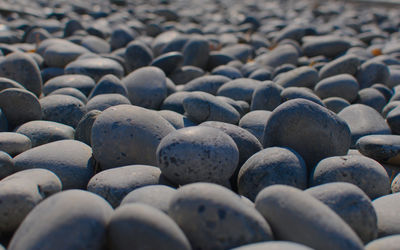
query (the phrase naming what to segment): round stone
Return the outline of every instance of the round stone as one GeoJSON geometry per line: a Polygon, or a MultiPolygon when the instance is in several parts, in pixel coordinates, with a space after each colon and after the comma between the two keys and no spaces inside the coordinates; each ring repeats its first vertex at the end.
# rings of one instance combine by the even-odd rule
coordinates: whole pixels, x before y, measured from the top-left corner
{"type": "Polygon", "coordinates": [[[362,137],[357,141],[356,146],[359,151],[364,155],[380,162],[383,162],[394,165],[400,165],[400,135],[370,135],[362,137]]]}
{"type": "Polygon", "coordinates": [[[193,38],[188,41],[183,48],[183,65],[188,65],[195,66],[200,68],[204,68],[206,67],[209,55],[210,46],[207,39],[203,38],[193,38]]]}
{"type": "Polygon", "coordinates": [[[187,83],[183,86],[182,91],[200,91],[208,93],[214,95],[216,95],[219,88],[226,83],[230,81],[230,79],[224,76],[214,75],[206,75],[208,76],[203,76],[195,79],[187,83]]]}
{"type": "Polygon", "coordinates": [[[108,223],[113,211],[110,205],[102,198],[89,192],[80,190],[68,190],[70,191],[61,192],[50,197],[42,202],[33,209],[26,218],[13,236],[9,245],[9,249],[103,249],[106,245],[106,230],[108,223]]]}
{"type": "Polygon", "coordinates": [[[345,39],[341,37],[330,35],[325,36],[318,36],[310,37],[306,39],[302,38],[304,43],[302,47],[304,55],[311,57],[322,55],[328,57],[335,57],[345,52],[351,47],[351,43],[345,39]]]}
{"type": "Polygon", "coordinates": [[[124,56],[128,72],[131,72],[139,68],[144,67],[149,65],[153,59],[153,53],[144,43],[137,41],[133,41],[127,45],[124,56]]]}
{"type": "Polygon", "coordinates": [[[93,97],[97,95],[104,94],[120,94],[127,97],[128,95],[128,91],[125,86],[118,77],[115,76],[111,74],[102,77],[95,86],[90,93],[89,98],[90,99],[93,97]]]}
{"type": "Polygon", "coordinates": [[[86,105],[86,112],[90,111],[95,110],[103,111],[108,108],[114,106],[125,104],[129,105],[131,104],[128,98],[120,94],[100,94],[102,95],[97,95],[94,97],[90,99],[86,105]]]}
{"type": "Polygon", "coordinates": [[[79,122],[76,128],[75,132],[74,139],[82,142],[88,144],[86,145],[91,145],[91,134],[92,128],[94,123],[97,118],[102,112],[98,110],[91,110],[85,114],[79,122]]]}
{"type": "Polygon", "coordinates": [[[346,182],[354,184],[364,191],[371,199],[374,199],[387,194],[390,192],[390,182],[389,177],[383,166],[374,160],[365,156],[355,155],[348,155],[344,156],[335,156],[324,159],[318,163],[312,173],[310,181],[311,186],[315,186],[332,182],[346,182]]]}
{"type": "Polygon", "coordinates": [[[254,90],[252,97],[250,109],[253,111],[254,110],[264,110],[271,111],[273,110],[281,104],[281,97],[282,87],[271,81],[267,81],[265,82],[261,82],[254,90]]]}
{"type": "Polygon", "coordinates": [[[47,95],[56,90],[62,88],[69,88],[67,87],[75,88],[79,90],[84,94],[87,96],[95,85],[95,81],[91,78],[85,75],[79,75],[77,74],[73,75],[65,74],[67,75],[63,75],[55,77],[51,79],[46,82],[43,88],[43,92],[46,96],[47,95]]]}
{"type": "Polygon", "coordinates": [[[337,114],[338,113],[345,108],[351,105],[348,101],[340,97],[330,97],[322,100],[323,103],[328,109],[337,114]]]}
{"type": "Polygon", "coordinates": [[[4,77],[0,77],[0,91],[1,91],[8,88],[17,88],[24,89],[26,88],[19,83],[11,79],[4,77]]]}
{"type": "Polygon", "coordinates": [[[307,176],[308,178],[307,168],[301,156],[293,150],[287,148],[271,147],[256,153],[248,159],[240,169],[237,180],[238,186],[238,193],[252,200],[254,200],[259,192],[266,187],[276,184],[280,184],[292,186],[302,189],[307,188],[307,176]]]}
{"type": "Polygon", "coordinates": [[[373,84],[378,83],[386,83],[386,82],[389,78],[390,74],[389,69],[384,63],[374,60],[369,60],[361,65],[356,77],[360,85],[360,89],[371,87],[373,84]]]}
{"type": "Polygon", "coordinates": [[[307,66],[303,66],[297,68],[281,74],[276,78],[274,80],[275,83],[285,88],[290,87],[304,87],[313,88],[318,81],[319,77],[318,75],[318,71],[312,67],[307,66]]]}
{"type": "Polygon", "coordinates": [[[235,170],[239,159],[239,151],[233,139],[219,129],[201,126],[199,127],[190,127],[177,130],[169,134],[161,140],[156,153],[158,166],[166,177],[176,184],[184,184],[201,181],[218,183],[223,184],[231,177],[235,170]]]}
{"type": "Polygon", "coordinates": [[[240,78],[228,82],[224,84],[218,89],[217,94],[217,95],[231,98],[235,100],[241,100],[245,101],[249,103],[251,102],[253,93],[260,82],[256,80],[245,78],[240,78]]]}
{"type": "Polygon", "coordinates": [[[363,104],[371,107],[378,111],[380,114],[384,107],[387,103],[385,96],[379,91],[373,88],[369,87],[370,88],[365,88],[361,90],[358,92],[358,96],[357,103],[363,104]]]}
{"type": "Polygon", "coordinates": [[[341,56],[331,61],[322,67],[319,72],[319,77],[321,80],[326,78],[329,77],[342,74],[349,74],[354,76],[357,73],[360,62],[359,58],[355,55],[350,54],[342,56],[341,56]]]}
{"type": "Polygon", "coordinates": [[[398,235],[393,235],[380,238],[370,242],[365,246],[365,250],[379,250],[383,249],[388,250],[396,250],[398,247],[400,243],[400,234],[396,234],[398,235]]]}
{"type": "Polygon", "coordinates": [[[248,113],[241,118],[239,122],[239,127],[241,127],[247,130],[251,133],[262,143],[263,143],[264,137],[264,130],[268,120],[272,112],[271,111],[263,110],[256,110],[248,113]]]}
{"type": "Polygon", "coordinates": [[[350,102],[352,102],[356,100],[359,88],[358,82],[352,75],[346,74],[340,74],[334,76],[328,77],[318,82],[314,89],[316,95],[323,99],[330,97],[340,97],[350,102]]]}
{"type": "Polygon", "coordinates": [[[400,193],[396,193],[392,194],[389,194],[376,199],[372,203],[376,212],[378,220],[378,239],[384,236],[400,234],[400,226],[398,222],[400,215],[400,205],[399,207],[400,199],[400,193]]]}
{"type": "Polygon", "coordinates": [[[79,90],[75,88],[69,87],[65,87],[67,88],[61,88],[54,91],[49,94],[50,95],[58,94],[59,95],[68,95],[76,98],[83,102],[85,105],[87,102],[87,97],[79,90]]]}
{"type": "Polygon", "coordinates": [[[275,68],[281,65],[289,63],[290,64],[297,65],[299,54],[297,50],[293,45],[289,44],[282,44],[284,45],[280,45],[267,53],[261,55],[255,58],[255,61],[261,65],[269,66],[270,67],[275,68]]]}
{"type": "Polygon", "coordinates": [[[64,40],[61,42],[57,42],[47,47],[44,52],[43,57],[47,66],[51,67],[64,68],[68,64],[76,59],[83,54],[88,53],[89,50],[82,46],[64,40]]]}
{"type": "Polygon", "coordinates": [[[196,126],[196,123],[195,123],[190,120],[185,116],[176,112],[169,110],[161,110],[157,112],[160,115],[165,119],[176,129],[178,129],[191,126],[196,126]]]}
{"type": "Polygon", "coordinates": [[[12,157],[8,154],[2,151],[0,151],[0,180],[10,175],[16,171],[14,167],[14,163],[12,157]]]}
{"type": "Polygon", "coordinates": [[[0,151],[3,151],[7,153],[12,156],[15,156],[31,148],[32,146],[31,140],[26,136],[22,134],[18,133],[10,132],[0,132],[0,151]]]}
{"type": "Polygon", "coordinates": [[[157,67],[164,71],[164,72],[167,76],[177,69],[183,64],[183,60],[184,58],[182,53],[175,51],[171,52],[169,52],[161,55],[153,60],[150,65],[156,67],[157,67]]]}
{"type": "Polygon", "coordinates": [[[281,93],[280,93],[282,101],[283,102],[300,98],[308,100],[320,105],[324,107],[324,105],[321,99],[308,88],[302,87],[290,87],[283,89],[281,93]]]}
{"type": "Polygon", "coordinates": [[[273,240],[272,233],[268,224],[254,208],[246,203],[237,195],[231,191],[219,185],[208,183],[194,183],[179,188],[171,201],[168,214],[178,225],[183,231],[191,243],[193,249],[229,249],[243,245],[256,242],[273,240]]]}
{"type": "Polygon", "coordinates": [[[266,250],[264,249],[273,250],[312,250],[312,248],[310,248],[304,245],[297,243],[286,241],[271,241],[269,242],[262,242],[244,245],[239,247],[234,248],[231,250],[266,250]]]}
{"type": "Polygon", "coordinates": [[[124,76],[124,70],[122,66],[116,61],[111,59],[98,57],[96,58],[92,58],[82,59],[76,60],[70,63],[65,66],[65,74],[79,74],[86,75],[92,78],[96,81],[100,80],[104,75],[112,74],[120,78],[124,76]]]}
{"type": "Polygon", "coordinates": [[[391,184],[391,189],[392,193],[396,193],[400,192],[400,175],[398,172],[397,174],[393,180],[391,184]]]}
{"type": "Polygon", "coordinates": [[[286,102],[277,107],[272,113],[266,124],[263,144],[265,148],[273,146],[286,147],[292,148],[302,156],[306,163],[308,168],[311,169],[321,160],[329,156],[342,155],[346,154],[350,145],[350,131],[346,123],[332,112],[325,108],[313,102],[303,99],[295,99],[286,102]]]}
{"type": "Polygon", "coordinates": [[[156,149],[162,138],[171,132],[175,130],[171,124],[155,112],[140,107],[129,105],[118,105],[107,109],[100,114],[95,121],[92,128],[91,141],[94,158],[99,162],[102,169],[112,168],[126,165],[137,164],[156,165],[156,149]]]}

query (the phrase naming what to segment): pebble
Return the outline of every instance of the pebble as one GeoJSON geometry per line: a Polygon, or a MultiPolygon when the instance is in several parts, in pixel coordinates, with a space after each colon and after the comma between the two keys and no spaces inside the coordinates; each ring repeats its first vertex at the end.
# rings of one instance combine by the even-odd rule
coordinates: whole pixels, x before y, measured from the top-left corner
{"type": "Polygon", "coordinates": [[[4,59],[0,61],[0,77],[5,77],[15,81],[23,86],[37,96],[41,95],[42,87],[42,80],[39,67],[35,61],[28,55],[25,53],[17,52],[8,54],[4,59]]]}
{"type": "Polygon", "coordinates": [[[377,90],[382,94],[384,95],[386,102],[389,102],[393,94],[393,92],[389,87],[385,85],[380,83],[376,83],[371,86],[371,88],[373,88],[377,90]]]}
{"type": "Polygon", "coordinates": [[[201,68],[194,66],[181,66],[183,67],[179,68],[170,74],[169,77],[175,84],[180,85],[184,84],[192,80],[202,76],[206,74],[205,73],[201,68]]]}
{"type": "Polygon", "coordinates": [[[359,89],[359,85],[356,79],[352,75],[346,74],[338,74],[338,75],[327,77],[320,81],[316,84],[314,90],[316,95],[320,97],[321,99],[325,99],[331,97],[340,97],[350,102],[354,102],[357,98],[359,89]]]}
{"type": "Polygon", "coordinates": [[[109,53],[111,48],[110,49],[110,44],[106,41],[96,36],[87,36],[82,39],[81,46],[85,47],[86,48],[90,51],[97,54],[105,53],[109,53]]]}
{"type": "Polygon", "coordinates": [[[173,51],[161,55],[156,58],[154,58],[150,65],[162,69],[166,75],[170,75],[172,73],[181,66],[182,66],[184,58],[183,54],[181,52],[173,51]]]}
{"type": "Polygon", "coordinates": [[[69,87],[65,88],[58,89],[50,93],[49,95],[55,95],[53,94],[64,95],[68,95],[74,97],[78,99],[85,104],[87,103],[87,98],[82,92],[75,88],[69,87]]]}
{"type": "Polygon", "coordinates": [[[0,151],[2,151],[10,155],[11,156],[15,156],[31,148],[32,146],[31,140],[26,136],[22,134],[18,133],[10,132],[0,132],[0,151]]]}
{"type": "Polygon", "coordinates": [[[252,50],[251,46],[250,46],[246,44],[233,44],[235,45],[231,45],[227,46],[220,50],[220,52],[227,55],[244,63],[252,57],[253,50],[252,50]]]}
{"type": "Polygon", "coordinates": [[[267,122],[265,129],[263,144],[265,148],[273,146],[287,147],[291,148],[300,154],[306,162],[308,168],[311,169],[321,160],[329,156],[342,155],[346,154],[350,146],[351,135],[349,129],[344,120],[327,109],[313,102],[303,99],[295,99],[286,102],[277,107],[272,113],[267,122]]]}
{"type": "Polygon", "coordinates": [[[398,235],[393,235],[380,238],[375,240],[368,243],[365,247],[366,250],[379,250],[383,249],[390,250],[396,250],[398,247],[400,243],[400,234],[396,234],[398,235]]]}
{"type": "Polygon", "coordinates": [[[235,171],[239,160],[239,151],[233,139],[228,135],[219,129],[202,126],[196,127],[189,127],[177,130],[169,134],[161,140],[156,153],[158,166],[164,175],[175,184],[184,184],[196,182],[212,182],[222,184],[228,181],[235,171]]]}
{"type": "Polygon", "coordinates": [[[334,182],[316,186],[308,189],[305,192],[318,199],[330,208],[344,220],[357,234],[364,243],[368,243],[376,238],[378,233],[377,224],[377,217],[369,197],[359,188],[353,184],[342,182],[334,182]]]}
{"type": "Polygon", "coordinates": [[[358,96],[357,103],[363,104],[371,107],[378,111],[380,114],[384,107],[387,103],[385,96],[379,91],[374,88],[368,87],[370,88],[366,88],[362,89],[358,92],[358,96]]]}
{"type": "Polygon", "coordinates": [[[211,72],[212,75],[218,75],[227,77],[233,80],[235,79],[242,78],[243,78],[243,76],[240,70],[234,67],[226,65],[221,65],[219,66],[214,68],[211,72]]]}
{"type": "Polygon", "coordinates": [[[356,155],[348,155],[344,156],[335,156],[323,159],[316,165],[311,175],[310,180],[311,187],[331,182],[348,182],[357,186],[367,194],[372,199],[380,197],[389,193],[390,191],[390,182],[389,177],[383,166],[373,159],[364,156],[356,155]]]}
{"type": "Polygon", "coordinates": [[[18,88],[9,88],[0,92],[0,107],[6,118],[8,123],[8,127],[11,129],[26,122],[34,120],[40,120],[42,117],[42,112],[41,105],[37,97],[31,92],[27,90],[18,88]]]}
{"type": "Polygon", "coordinates": [[[281,93],[283,89],[282,87],[271,81],[264,81],[266,82],[261,82],[254,90],[251,101],[250,110],[254,111],[255,110],[263,110],[272,111],[281,104],[281,93]]]}
{"type": "Polygon", "coordinates": [[[391,189],[392,193],[396,193],[400,192],[400,175],[398,172],[397,174],[393,180],[391,184],[391,189]]]}
{"type": "Polygon", "coordinates": [[[195,66],[201,68],[205,68],[207,64],[209,55],[209,45],[208,41],[204,38],[200,37],[198,38],[194,38],[189,40],[184,46],[182,50],[183,52],[183,65],[188,65],[195,66]]]}
{"type": "Polygon", "coordinates": [[[320,80],[337,75],[344,74],[349,74],[355,76],[361,63],[359,59],[356,55],[348,54],[349,55],[344,55],[337,58],[337,59],[333,60],[326,64],[321,68],[319,72],[319,76],[320,80]]]}
{"type": "Polygon", "coordinates": [[[90,146],[91,146],[91,131],[94,123],[96,119],[102,112],[98,110],[91,110],[86,113],[79,122],[76,128],[74,138],[71,138],[82,142],[90,146]]]}
{"type": "Polygon", "coordinates": [[[98,116],[93,124],[91,136],[91,142],[94,158],[99,162],[101,169],[108,169],[126,165],[137,164],[156,165],[156,149],[162,138],[171,132],[175,130],[170,123],[155,112],[137,106],[127,105],[118,105],[107,109],[98,116]]]}
{"type": "Polygon", "coordinates": [[[137,41],[133,41],[127,45],[124,55],[126,65],[128,72],[131,72],[139,68],[147,66],[152,62],[153,58],[153,53],[150,48],[147,47],[144,43],[137,41]]]}
{"type": "Polygon", "coordinates": [[[235,100],[242,100],[247,102],[250,103],[252,98],[253,93],[255,89],[259,84],[260,83],[259,81],[247,78],[239,78],[234,80],[227,82],[220,87],[217,92],[217,95],[231,98],[235,100]]]}
{"type": "Polygon", "coordinates": [[[25,123],[18,127],[17,127],[15,132],[26,136],[30,139],[32,148],[48,143],[60,140],[73,139],[74,137],[75,130],[70,126],[65,125],[60,123],[49,121],[35,120],[37,121],[32,121],[25,123]]]}
{"type": "Polygon", "coordinates": [[[374,109],[366,105],[362,104],[353,104],[341,110],[338,114],[339,117],[345,121],[350,129],[351,133],[351,144],[353,148],[358,139],[362,137],[367,135],[378,134],[391,134],[391,131],[388,125],[380,114],[374,109]]]}
{"type": "Polygon", "coordinates": [[[396,135],[367,135],[369,136],[364,136],[359,139],[356,144],[357,149],[364,155],[371,158],[377,160],[375,161],[383,162],[394,165],[400,165],[400,136],[396,135]]]}
{"type": "Polygon", "coordinates": [[[54,172],[60,179],[64,189],[80,189],[85,188],[90,179],[94,173],[91,148],[85,144],[74,140],[62,140],[53,142],[30,149],[20,154],[14,158],[15,169],[18,171],[40,167],[54,172]]]}
{"type": "Polygon", "coordinates": [[[67,65],[75,60],[80,56],[84,54],[89,52],[89,50],[82,46],[64,40],[61,42],[55,42],[51,45],[47,47],[42,55],[46,64],[51,67],[63,68],[67,65]]]}
{"type": "Polygon", "coordinates": [[[307,188],[307,181],[308,175],[307,168],[303,159],[298,153],[288,148],[275,147],[271,147],[255,153],[246,161],[240,169],[237,180],[238,189],[238,193],[254,201],[259,192],[266,187],[271,185],[278,184],[293,186],[302,189],[307,188]]]}
{"type": "Polygon", "coordinates": [[[10,175],[16,171],[14,167],[14,163],[12,157],[8,154],[6,152],[0,151],[0,180],[10,175]]]}
{"type": "Polygon", "coordinates": [[[190,120],[185,116],[176,112],[169,110],[161,110],[157,112],[160,115],[165,119],[176,129],[184,128],[185,127],[196,126],[196,123],[195,123],[190,120]]]}
{"type": "Polygon", "coordinates": [[[318,81],[319,77],[318,75],[318,71],[312,67],[307,66],[303,66],[280,74],[274,80],[275,83],[285,88],[290,87],[302,87],[313,88],[318,81]]]}
{"type": "Polygon", "coordinates": [[[248,205],[237,195],[231,191],[218,185],[209,183],[194,183],[182,187],[177,190],[171,201],[168,212],[169,216],[174,220],[183,231],[191,243],[192,249],[228,249],[251,243],[263,241],[269,241],[273,239],[272,233],[268,224],[256,209],[248,205]]]}
{"type": "Polygon", "coordinates": [[[226,102],[221,100],[214,96],[205,92],[197,91],[195,92],[190,92],[183,100],[182,104],[186,113],[188,118],[196,123],[200,123],[206,121],[219,121],[233,124],[237,124],[240,118],[240,113],[233,107],[226,102]]]}
{"type": "Polygon", "coordinates": [[[270,70],[262,68],[261,68],[252,72],[249,76],[249,78],[256,80],[263,81],[272,80],[272,72],[270,70]]]}
{"type": "Polygon", "coordinates": [[[3,236],[10,236],[19,226],[24,219],[35,206],[43,200],[56,193],[61,191],[62,186],[58,177],[50,171],[43,169],[31,169],[18,172],[8,176],[0,181],[0,198],[2,201],[2,205],[0,208],[0,234],[3,236]]]}
{"type": "Polygon", "coordinates": [[[8,247],[10,250],[21,249],[103,249],[106,245],[106,235],[107,225],[112,215],[113,211],[110,205],[102,198],[89,192],[80,190],[69,190],[53,195],[39,204],[31,211],[13,236],[8,247]],[[30,234],[30,238],[25,236],[30,234]]]}
{"type": "Polygon", "coordinates": [[[93,58],[81,59],[73,61],[65,66],[65,74],[79,74],[86,75],[97,81],[107,74],[112,74],[120,78],[124,76],[124,70],[121,64],[114,60],[108,58],[96,57],[98,58],[93,58]]]}
{"type": "Polygon", "coordinates": [[[400,225],[398,224],[400,213],[399,209],[400,193],[396,193],[390,194],[375,199],[372,203],[377,215],[378,221],[378,238],[381,238],[385,236],[394,235],[400,234],[400,225]]]}
{"type": "Polygon", "coordinates": [[[312,250],[312,248],[310,248],[304,245],[297,243],[286,241],[272,241],[268,242],[262,242],[250,244],[231,249],[234,250],[262,250],[266,249],[271,250],[312,250]]]}
{"type": "Polygon", "coordinates": [[[205,76],[202,76],[192,80],[187,83],[183,86],[182,91],[189,91],[187,92],[200,91],[205,92],[213,95],[217,95],[217,92],[220,87],[231,80],[230,78],[224,76],[216,75],[209,75],[205,76]]]}
{"type": "Polygon", "coordinates": [[[398,107],[396,107],[389,112],[386,117],[386,121],[390,128],[393,134],[399,135],[400,133],[400,108],[398,107]]]}
{"type": "Polygon", "coordinates": [[[90,180],[87,186],[87,190],[96,194],[102,197],[110,203],[114,207],[118,207],[122,199],[130,192],[138,188],[149,185],[162,184],[170,184],[161,173],[160,169],[156,167],[145,165],[130,165],[111,169],[105,170],[93,176],[90,180]]]}
{"type": "Polygon", "coordinates": [[[184,114],[185,112],[183,105],[183,100],[187,97],[188,97],[190,93],[186,91],[181,91],[170,94],[167,98],[165,98],[161,106],[161,110],[169,110],[174,111],[181,114],[184,114]]]}
{"type": "Polygon", "coordinates": [[[308,88],[304,87],[290,87],[283,89],[280,94],[281,96],[282,102],[287,102],[285,101],[297,99],[299,98],[308,100],[313,102],[324,107],[324,105],[322,101],[317,95],[313,93],[313,91],[308,88]]]}
{"type": "Polygon", "coordinates": [[[326,108],[327,108],[337,114],[338,113],[345,108],[351,105],[348,101],[340,97],[330,97],[328,98],[322,100],[322,101],[326,108]]]}
{"type": "Polygon", "coordinates": [[[342,37],[332,36],[316,36],[312,37],[303,37],[303,43],[302,47],[304,55],[311,57],[322,55],[324,56],[333,58],[344,53],[351,47],[351,43],[342,37]]]}
{"type": "Polygon", "coordinates": [[[255,61],[261,65],[268,66],[274,68],[287,63],[291,64],[296,65],[298,60],[299,55],[297,50],[293,45],[289,44],[283,44],[270,51],[255,58],[255,61]]]}
{"type": "Polygon", "coordinates": [[[150,109],[158,109],[161,105],[163,101],[167,96],[166,76],[163,71],[156,67],[150,66],[146,67],[143,67],[134,71],[124,78],[122,82],[127,89],[130,102],[134,105],[150,109]]]}
{"type": "Polygon", "coordinates": [[[255,202],[255,207],[264,217],[270,224],[276,239],[294,242],[306,245],[314,249],[363,249],[363,244],[354,231],[332,210],[320,201],[309,194],[291,186],[279,185],[275,185],[264,188],[257,196],[255,202]],[[314,237],[307,237],[312,234],[314,237]]]}
{"type": "Polygon", "coordinates": [[[50,95],[40,99],[40,104],[43,115],[43,120],[51,121],[61,123],[70,126],[74,128],[76,127],[80,120],[86,112],[85,104],[78,99],[74,97],[66,95],[62,95],[54,94],[55,95],[50,95]]]}
{"type": "Polygon", "coordinates": [[[145,204],[127,204],[116,209],[111,216],[108,228],[108,236],[109,244],[112,249],[146,249],[175,249],[190,250],[191,248],[189,241],[177,224],[169,217],[164,213],[157,209],[145,204]]]}
{"type": "Polygon", "coordinates": [[[110,107],[125,104],[129,105],[131,104],[128,98],[120,94],[101,94],[95,96],[88,101],[86,105],[86,112],[88,112],[94,110],[104,111],[106,109],[110,107]]]}
{"type": "Polygon", "coordinates": [[[7,132],[9,127],[7,118],[6,117],[4,112],[0,107],[0,132],[7,132]]]}
{"type": "Polygon", "coordinates": [[[123,206],[129,204],[136,204],[138,203],[145,204],[158,209],[164,212],[164,213],[168,213],[169,206],[172,199],[177,190],[169,186],[158,184],[153,185],[149,185],[137,188],[126,195],[121,202],[119,206],[123,206]]]}
{"type": "Polygon", "coordinates": [[[372,60],[364,62],[361,66],[356,76],[359,83],[361,89],[371,87],[373,84],[378,83],[386,83],[389,78],[390,74],[389,69],[384,63],[378,61],[372,60]]]}
{"type": "Polygon", "coordinates": [[[90,93],[88,97],[90,99],[93,97],[97,95],[104,94],[120,94],[124,96],[128,96],[128,91],[124,84],[122,84],[121,80],[117,77],[115,75],[109,74],[104,76],[103,76],[93,88],[90,93]]]}
{"type": "Polygon", "coordinates": [[[4,77],[0,77],[0,91],[1,91],[8,88],[17,88],[24,89],[26,88],[17,82],[11,79],[4,77]]]}
{"type": "Polygon", "coordinates": [[[262,143],[263,143],[264,137],[264,130],[268,120],[272,112],[271,111],[263,110],[256,110],[248,113],[241,118],[239,122],[239,127],[241,127],[245,129],[251,133],[262,143]]]}
{"type": "Polygon", "coordinates": [[[128,27],[124,25],[119,25],[121,26],[117,27],[112,31],[109,43],[110,43],[111,47],[111,50],[114,50],[125,47],[128,43],[135,39],[136,35],[134,31],[128,27]]]}
{"type": "Polygon", "coordinates": [[[43,93],[44,95],[48,95],[52,92],[58,89],[70,87],[78,89],[80,91],[87,96],[88,96],[91,90],[92,90],[96,83],[95,82],[92,78],[85,75],[73,74],[64,74],[66,75],[57,76],[45,82],[43,89],[43,93]]]}

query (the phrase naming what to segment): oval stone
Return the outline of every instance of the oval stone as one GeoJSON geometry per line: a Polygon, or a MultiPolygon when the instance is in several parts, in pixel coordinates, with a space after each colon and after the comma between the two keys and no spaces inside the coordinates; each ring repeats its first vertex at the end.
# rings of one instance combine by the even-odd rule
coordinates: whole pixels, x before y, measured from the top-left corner
{"type": "Polygon", "coordinates": [[[398,235],[393,235],[380,238],[370,242],[365,246],[365,250],[379,250],[383,249],[388,250],[396,250],[400,244],[400,234],[396,234],[398,235]]]}
{"type": "Polygon", "coordinates": [[[12,156],[18,155],[19,154],[31,148],[32,146],[31,140],[26,136],[22,134],[18,133],[8,132],[0,132],[0,151],[3,151],[7,153],[12,156]]]}
{"type": "Polygon", "coordinates": [[[95,82],[92,78],[88,77],[90,76],[74,74],[76,75],[67,74],[55,77],[51,79],[46,82],[43,88],[43,92],[46,96],[47,95],[56,90],[62,88],[70,87],[75,88],[79,90],[84,94],[87,96],[95,85],[95,82]]]}
{"type": "Polygon", "coordinates": [[[386,195],[374,200],[372,203],[376,212],[378,220],[378,237],[380,238],[384,236],[400,234],[400,224],[396,222],[400,221],[400,193],[390,194],[386,195]]]}
{"type": "Polygon", "coordinates": [[[99,58],[92,58],[82,59],[76,60],[70,63],[65,66],[65,74],[79,74],[86,75],[92,78],[96,81],[100,80],[104,75],[112,74],[120,78],[124,76],[124,70],[120,63],[114,60],[107,58],[97,57],[99,58]]]}

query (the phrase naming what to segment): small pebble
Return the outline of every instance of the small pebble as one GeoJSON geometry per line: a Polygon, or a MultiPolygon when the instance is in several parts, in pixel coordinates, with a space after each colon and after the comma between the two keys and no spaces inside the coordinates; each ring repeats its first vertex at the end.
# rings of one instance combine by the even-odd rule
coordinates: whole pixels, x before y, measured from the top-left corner
{"type": "Polygon", "coordinates": [[[15,156],[31,148],[32,147],[32,143],[30,139],[26,136],[22,134],[18,133],[10,132],[0,132],[0,151],[2,151],[10,155],[11,156],[15,156]]]}

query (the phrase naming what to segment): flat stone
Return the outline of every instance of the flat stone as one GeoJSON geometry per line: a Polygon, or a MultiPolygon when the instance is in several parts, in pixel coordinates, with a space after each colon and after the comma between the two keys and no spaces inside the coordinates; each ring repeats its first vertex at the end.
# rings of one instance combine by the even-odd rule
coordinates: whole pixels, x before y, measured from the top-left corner
{"type": "Polygon", "coordinates": [[[360,138],[356,144],[357,149],[364,155],[380,162],[383,162],[394,165],[400,165],[400,136],[396,135],[369,135],[360,138]]]}
{"type": "Polygon", "coordinates": [[[55,90],[48,95],[52,95],[56,94],[61,95],[68,95],[76,98],[83,102],[85,105],[87,102],[87,97],[79,90],[75,88],[68,87],[66,88],[62,88],[55,90]]]}
{"type": "Polygon", "coordinates": [[[359,85],[356,79],[352,75],[348,74],[341,74],[333,76],[324,78],[324,79],[318,82],[314,89],[316,95],[318,95],[321,99],[325,99],[331,97],[340,97],[348,101],[348,102],[352,102],[356,100],[359,88],[359,85]]]}
{"type": "Polygon", "coordinates": [[[46,82],[43,88],[43,92],[46,96],[47,95],[56,90],[62,88],[70,87],[75,88],[79,90],[84,94],[88,96],[90,92],[96,84],[94,80],[91,78],[85,75],[71,74],[65,74],[67,75],[63,75],[55,77],[51,79],[46,82]]]}
{"type": "Polygon", "coordinates": [[[313,88],[318,81],[319,77],[318,75],[318,71],[312,67],[306,66],[302,66],[304,67],[299,67],[295,69],[281,74],[276,78],[274,80],[275,83],[285,88],[290,87],[304,87],[313,88]]]}
{"type": "Polygon", "coordinates": [[[46,48],[43,55],[45,62],[49,67],[63,68],[67,65],[72,62],[84,53],[88,53],[89,51],[88,49],[82,46],[63,40],[63,42],[58,42],[46,48]]]}
{"type": "Polygon", "coordinates": [[[319,55],[323,55],[327,57],[334,57],[339,55],[347,51],[351,47],[351,43],[342,37],[334,36],[319,36],[311,37],[307,39],[303,39],[304,43],[302,47],[304,55],[311,57],[317,56],[319,55]]]}
{"type": "Polygon", "coordinates": [[[255,58],[256,62],[262,65],[269,66],[273,68],[275,68],[283,64],[289,63],[295,65],[297,64],[298,57],[299,57],[297,49],[293,46],[289,44],[285,44],[279,46],[272,50],[255,58]]]}
{"type": "Polygon", "coordinates": [[[208,93],[213,95],[217,95],[217,92],[220,87],[231,80],[227,77],[218,75],[208,75],[206,76],[202,76],[194,79],[187,83],[183,86],[182,91],[200,91],[208,93]]]}
{"type": "Polygon", "coordinates": [[[252,98],[253,93],[255,89],[259,84],[260,82],[256,80],[245,78],[240,78],[228,82],[224,84],[218,89],[217,94],[217,95],[221,96],[225,96],[231,98],[235,100],[242,100],[250,103],[252,98]]]}
{"type": "Polygon", "coordinates": [[[241,118],[239,122],[239,127],[241,127],[247,130],[251,133],[262,143],[263,143],[264,137],[264,130],[268,120],[272,112],[271,111],[263,110],[256,110],[248,113],[241,118]]]}
{"type": "Polygon", "coordinates": [[[354,76],[357,72],[360,65],[361,64],[359,59],[356,55],[348,54],[350,55],[346,55],[338,57],[338,58],[331,61],[322,67],[319,72],[319,76],[320,80],[333,76],[341,74],[349,74],[354,76]]]}

